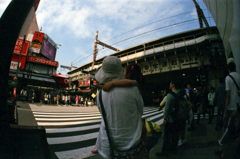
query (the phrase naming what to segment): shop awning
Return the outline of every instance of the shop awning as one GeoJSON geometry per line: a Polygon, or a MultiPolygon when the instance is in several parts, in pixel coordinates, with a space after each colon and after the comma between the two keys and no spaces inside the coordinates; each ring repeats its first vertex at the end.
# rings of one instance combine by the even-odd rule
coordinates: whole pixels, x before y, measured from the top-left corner
{"type": "Polygon", "coordinates": [[[77,90],[77,92],[83,92],[88,93],[92,92],[92,89],[88,89],[86,90],[77,90]]]}
{"type": "Polygon", "coordinates": [[[55,83],[55,80],[51,78],[46,78],[34,76],[33,76],[29,79],[35,80],[42,81],[46,82],[55,83]]]}

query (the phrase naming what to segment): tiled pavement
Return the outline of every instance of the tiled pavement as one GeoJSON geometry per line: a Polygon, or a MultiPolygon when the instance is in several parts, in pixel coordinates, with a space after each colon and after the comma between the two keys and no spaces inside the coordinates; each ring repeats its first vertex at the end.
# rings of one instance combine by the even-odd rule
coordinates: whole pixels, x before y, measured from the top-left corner
{"type": "MultiPolygon", "coordinates": [[[[150,159],[182,159],[218,159],[220,158],[220,154],[216,154],[215,149],[220,146],[219,145],[217,141],[221,138],[222,132],[221,130],[216,131],[215,128],[215,118],[212,123],[213,124],[208,124],[208,119],[202,119],[201,118],[200,123],[199,125],[195,125],[195,130],[190,132],[186,131],[186,139],[187,139],[186,143],[179,147],[178,149],[178,153],[175,155],[171,155],[162,157],[158,157],[154,154],[161,151],[163,140],[164,139],[160,138],[158,144],[153,147],[150,152],[150,159]]],[[[225,159],[240,159],[240,151],[238,147],[240,140],[234,142],[228,150],[225,156],[225,159]]],[[[86,159],[101,159],[101,155],[96,155],[94,156],[89,157],[86,159]]],[[[186,130],[189,126],[187,123],[186,130]]]]}

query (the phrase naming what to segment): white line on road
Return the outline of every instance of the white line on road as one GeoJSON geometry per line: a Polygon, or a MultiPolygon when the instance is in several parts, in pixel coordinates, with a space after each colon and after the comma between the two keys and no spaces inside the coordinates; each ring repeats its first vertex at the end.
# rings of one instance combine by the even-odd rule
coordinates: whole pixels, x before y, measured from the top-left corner
{"type": "Polygon", "coordinates": [[[66,133],[79,131],[86,130],[94,129],[96,128],[100,128],[100,124],[95,124],[97,125],[84,126],[80,127],[66,128],[46,128],[45,131],[46,129],[46,133],[50,134],[53,133],[66,133]]]}
{"type": "Polygon", "coordinates": [[[86,121],[82,121],[68,122],[38,122],[36,123],[40,126],[67,126],[68,124],[68,126],[72,125],[76,125],[83,124],[92,123],[101,122],[100,118],[99,120],[94,120],[86,121]]]}
{"type": "Polygon", "coordinates": [[[79,135],[67,137],[61,137],[47,138],[47,140],[50,145],[57,144],[64,144],[68,143],[79,142],[83,141],[97,138],[97,137],[99,133],[100,132],[94,132],[96,133],[91,133],[83,135],[79,135]]]}
{"type": "Polygon", "coordinates": [[[35,120],[40,121],[69,121],[84,120],[88,120],[97,119],[101,119],[101,116],[96,116],[98,117],[90,117],[76,118],[35,118],[35,120]]]}

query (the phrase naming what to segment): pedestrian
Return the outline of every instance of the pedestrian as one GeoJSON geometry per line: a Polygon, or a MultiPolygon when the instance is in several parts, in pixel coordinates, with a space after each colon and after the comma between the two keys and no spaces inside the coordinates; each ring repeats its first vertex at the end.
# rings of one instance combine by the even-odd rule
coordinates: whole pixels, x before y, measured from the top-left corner
{"type": "Polygon", "coordinates": [[[187,100],[186,95],[186,91],[183,87],[182,89],[179,89],[179,96],[184,99],[186,100],[186,104],[188,104],[188,108],[186,114],[186,119],[180,119],[178,124],[179,126],[179,134],[180,140],[178,142],[178,146],[180,146],[184,144],[187,140],[186,138],[185,140],[185,134],[186,124],[186,120],[188,116],[188,112],[192,109],[192,104],[187,100]]]}
{"type": "Polygon", "coordinates": [[[57,93],[56,98],[56,105],[59,105],[59,95],[57,93]]]}
{"type": "Polygon", "coordinates": [[[69,96],[65,95],[65,105],[69,104],[68,103],[68,97],[69,96]]]}
{"type": "Polygon", "coordinates": [[[45,93],[44,98],[45,104],[49,103],[48,102],[48,97],[47,93],[45,93]]]}
{"type": "Polygon", "coordinates": [[[81,100],[82,102],[83,107],[85,105],[85,101],[83,96],[82,96],[81,100]]]}
{"type": "MultiPolygon", "coordinates": [[[[114,149],[116,151],[112,151],[114,156],[119,155],[118,157],[127,158],[121,155],[122,154],[128,155],[128,158],[139,158],[145,159],[148,158],[147,153],[140,139],[142,131],[142,126],[141,117],[143,113],[143,100],[137,87],[115,87],[108,92],[102,91],[102,97],[98,92],[97,97],[97,104],[99,109],[102,115],[101,105],[105,110],[108,129],[105,128],[105,124],[102,120],[100,129],[96,144],[99,154],[104,158],[111,158],[110,150],[114,149]],[[109,131],[111,142],[114,147],[110,147],[109,143],[109,139],[106,134],[106,131],[109,131]],[[138,152],[135,154],[129,154],[127,151],[131,149],[132,152],[138,152]],[[102,99],[102,106],[100,103],[100,99],[102,99]]],[[[101,69],[96,73],[95,78],[97,81],[104,84],[111,81],[120,80],[125,78],[122,70],[122,66],[121,62],[117,57],[113,56],[107,56],[103,61],[101,69]]]]}
{"type": "Polygon", "coordinates": [[[62,93],[61,95],[61,99],[62,101],[61,102],[63,106],[65,103],[65,97],[62,93]]]}
{"type": "Polygon", "coordinates": [[[160,104],[159,112],[162,108],[163,110],[163,115],[165,111],[165,107],[167,95],[169,93],[169,89],[165,89],[164,92],[165,97],[163,99],[160,104]]]}
{"type": "Polygon", "coordinates": [[[32,104],[34,104],[35,96],[36,96],[34,92],[33,91],[32,98],[32,104]]]}
{"type": "Polygon", "coordinates": [[[78,104],[79,98],[77,94],[75,99],[76,103],[76,106],[78,106],[78,104]]]}
{"type": "Polygon", "coordinates": [[[170,89],[173,91],[167,95],[167,100],[166,100],[164,117],[163,124],[165,126],[164,131],[164,140],[161,152],[157,152],[156,155],[156,156],[160,157],[161,156],[166,156],[171,154],[175,154],[177,153],[179,129],[179,125],[176,121],[175,123],[173,119],[174,118],[172,112],[175,110],[173,110],[175,102],[175,97],[172,93],[174,93],[177,95],[179,95],[179,93],[178,89],[180,88],[180,84],[178,80],[173,79],[170,83],[170,89]]]}
{"type": "Polygon", "coordinates": [[[197,114],[197,120],[196,124],[199,124],[200,118],[200,116],[203,112],[203,94],[200,87],[199,87],[195,90],[197,90],[196,99],[197,114]]]}
{"type": "Polygon", "coordinates": [[[68,105],[71,105],[71,97],[69,93],[67,97],[68,105]]]}
{"type": "Polygon", "coordinates": [[[208,95],[209,107],[208,106],[209,114],[209,124],[211,124],[214,114],[214,98],[215,96],[214,89],[215,88],[211,87],[210,92],[208,95]]]}
{"type": "Polygon", "coordinates": [[[80,95],[78,97],[80,106],[83,104],[81,103],[82,101],[82,97],[80,95]]]}
{"type": "MultiPolygon", "coordinates": [[[[229,119],[231,115],[234,110],[237,110],[237,106],[240,101],[238,94],[238,90],[236,85],[238,85],[239,88],[240,84],[240,74],[236,72],[236,66],[234,62],[230,62],[228,65],[228,67],[230,74],[225,78],[226,92],[226,100],[224,112],[223,121],[223,137],[221,138],[224,138],[224,133],[228,126],[229,119]],[[236,84],[235,83],[236,81],[236,84]]],[[[223,150],[223,144],[221,144],[221,140],[219,140],[220,147],[215,150],[215,152],[217,152],[221,153],[221,158],[224,158],[226,152],[230,146],[228,143],[224,151],[223,150]]]]}
{"type": "Polygon", "coordinates": [[[192,87],[193,86],[191,82],[188,82],[187,87],[188,90],[189,88],[189,101],[192,105],[192,108],[189,112],[189,120],[191,124],[191,125],[188,129],[188,131],[190,131],[194,130],[194,113],[197,112],[196,103],[195,97],[192,87]]]}
{"type": "Polygon", "coordinates": [[[224,78],[220,78],[219,81],[220,81],[220,85],[218,86],[216,90],[214,100],[214,104],[215,102],[218,109],[217,116],[215,131],[216,130],[220,129],[221,131],[223,124],[223,120],[224,108],[226,101],[226,88],[224,80],[224,78]]]}
{"type": "Polygon", "coordinates": [[[85,105],[88,106],[88,98],[86,96],[85,101],[85,105]]]}
{"type": "Polygon", "coordinates": [[[203,89],[203,99],[202,97],[203,103],[203,117],[205,117],[205,115],[207,112],[207,110],[209,106],[207,105],[209,105],[208,98],[208,94],[209,94],[208,90],[206,86],[204,86],[203,89]]]}
{"type": "Polygon", "coordinates": [[[48,93],[48,104],[52,105],[51,104],[51,95],[52,94],[48,93]]]}

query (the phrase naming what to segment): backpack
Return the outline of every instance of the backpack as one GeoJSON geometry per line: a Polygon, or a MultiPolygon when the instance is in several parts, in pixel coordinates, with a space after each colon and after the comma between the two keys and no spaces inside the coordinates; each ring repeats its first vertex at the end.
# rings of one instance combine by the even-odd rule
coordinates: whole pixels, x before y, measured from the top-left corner
{"type": "Polygon", "coordinates": [[[182,97],[173,92],[170,93],[175,97],[174,103],[173,110],[171,114],[171,116],[174,122],[177,122],[181,120],[186,120],[188,116],[188,111],[189,105],[184,97],[182,97]]]}

